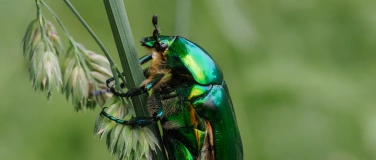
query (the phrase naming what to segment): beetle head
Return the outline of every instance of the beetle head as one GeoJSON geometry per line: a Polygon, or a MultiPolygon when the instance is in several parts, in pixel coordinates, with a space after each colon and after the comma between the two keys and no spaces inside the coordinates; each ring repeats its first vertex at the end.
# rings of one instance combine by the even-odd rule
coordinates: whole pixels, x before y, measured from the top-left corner
{"type": "Polygon", "coordinates": [[[154,28],[153,35],[149,37],[142,38],[141,43],[141,45],[146,47],[155,49],[158,52],[165,52],[165,51],[171,44],[174,41],[175,37],[171,36],[164,36],[160,35],[160,31],[158,28],[158,18],[156,14],[152,16],[152,21],[154,28]]]}

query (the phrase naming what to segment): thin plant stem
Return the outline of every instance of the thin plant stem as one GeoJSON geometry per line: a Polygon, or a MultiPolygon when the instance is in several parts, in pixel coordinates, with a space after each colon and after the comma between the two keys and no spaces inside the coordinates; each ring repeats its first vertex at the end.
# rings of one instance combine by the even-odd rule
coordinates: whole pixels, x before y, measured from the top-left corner
{"type": "Polygon", "coordinates": [[[52,15],[58,23],[62,29],[63,31],[70,40],[74,41],[72,37],[69,33],[67,29],[65,27],[61,21],[58,17],[56,13],[46,4],[48,3],[46,3],[42,0],[40,0],[40,3],[43,4],[52,15]]]}
{"type": "MultiPolygon", "coordinates": [[[[44,6],[48,9],[47,10],[51,13],[54,18],[58,23],[69,40],[71,45],[73,46],[73,49],[75,53],[82,53],[85,51],[82,51],[78,46],[77,48],[77,44],[74,39],[70,34],[57,15],[48,5],[47,3],[46,3],[42,0],[38,1],[44,6]],[[82,52],[78,52],[79,49],[82,52]]],[[[81,63],[81,67],[83,67],[85,71],[87,77],[91,79],[92,79],[92,76],[90,74],[90,70],[84,61],[84,60],[81,54],[76,54],[76,59],[81,63]]],[[[95,85],[97,85],[96,81],[95,83],[94,81],[95,85]]]]}
{"type": "MultiPolygon", "coordinates": [[[[114,75],[115,79],[116,86],[120,88],[120,84],[119,82],[116,74],[122,75],[118,68],[116,66],[112,58],[107,50],[104,46],[103,44],[96,35],[85,21],[80,15],[78,12],[70,2],[69,0],[64,0],[64,1],[74,14],[85,28],[93,38],[99,46],[106,57],[109,61],[113,75],[114,75]]],[[[120,77],[127,87],[126,81],[123,76],[120,76],[120,77]]]]}
{"type": "MultiPolygon", "coordinates": [[[[126,79],[128,84],[131,88],[136,87],[144,80],[144,76],[142,70],[138,57],[132,33],[128,19],[123,0],[104,0],[104,2],[110,24],[113,34],[115,42],[122,65],[126,79]]],[[[160,150],[156,148],[156,152],[153,152],[153,159],[162,160],[167,159],[164,149],[160,133],[157,124],[148,126],[157,138],[157,145],[161,146],[160,150]]],[[[137,117],[142,117],[149,116],[145,102],[145,95],[141,95],[132,98],[132,103],[137,117]]]]}

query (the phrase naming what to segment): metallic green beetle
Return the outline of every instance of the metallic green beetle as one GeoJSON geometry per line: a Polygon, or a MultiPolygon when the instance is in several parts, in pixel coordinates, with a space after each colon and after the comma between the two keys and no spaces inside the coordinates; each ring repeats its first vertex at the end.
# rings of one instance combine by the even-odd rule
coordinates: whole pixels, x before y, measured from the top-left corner
{"type": "MultiPolygon", "coordinates": [[[[231,98],[220,68],[206,51],[196,44],[180,36],[165,36],[159,35],[159,31],[157,27],[157,17],[155,14],[152,21],[155,28],[153,36],[142,39],[141,44],[151,51],[151,54],[145,56],[140,59],[141,64],[151,60],[151,64],[144,72],[146,79],[139,87],[131,89],[125,93],[119,93],[111,86],[111,91],[115,95],[129,98],[151,90],[152,92],[148,99],[148,106],[151,117],[137,117],[127,121],[115,118],[102,110],[101,114],[118,123],[129,125],[145,126],[160,121],[163,129],[163,140],[170,160],[181,160],[202,159],[209,160],[213,159],[218,160],[239,160],[243,159],[243,151],[241,139],[231,98]]],[[[113,80],[109,78],[108,83],[113,80]]]]}

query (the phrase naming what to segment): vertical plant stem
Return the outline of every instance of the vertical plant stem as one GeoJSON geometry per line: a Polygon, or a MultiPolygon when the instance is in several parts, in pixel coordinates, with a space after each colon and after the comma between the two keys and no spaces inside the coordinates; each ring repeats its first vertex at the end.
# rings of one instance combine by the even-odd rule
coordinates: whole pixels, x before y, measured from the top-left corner
{"type": "MultiPolygon", "coordinates": [[[[131,88],[138,86],[144,78],[141,66],[139,62],[133,37],[124,5],[123,0],[104,0],[105,6],[112,30],[115,41],[120,59],[122,64],[123,71],[127,81],[128,86],[131,88]]],[[[145,96],[137,96],[131,99],[137,116],[142,117],[149,116],[147,110],[145,103],[145,96]]],[[[158,145],[162,147],[160,151],[157,147],[157,152],[153,154],[153,159],[162,160],[167,159],[165,154],[164,149],[159,130],[157,124],[155,124],[150,126],[150,128],[158,140],[158,145]]]]}

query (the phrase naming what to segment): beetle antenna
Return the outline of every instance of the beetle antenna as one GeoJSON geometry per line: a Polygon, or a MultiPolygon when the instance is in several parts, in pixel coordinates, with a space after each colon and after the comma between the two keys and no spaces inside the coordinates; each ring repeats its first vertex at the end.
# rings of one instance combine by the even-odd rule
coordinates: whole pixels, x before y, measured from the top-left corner
{"type": "Polygon", "coordinates": [[[160,32],[158,28],[158,18],[157,14],[154,14],[152,18],[152,23],[155,28],[153,32],[153,36],[161,35],[160,34],[160,32]]]}
{"type": "Polygon", "coordinates": [[[157,26],[158,22],[158,18],[157,14],[154,14],[152,18],[152,21],[153,25],[155,28],[155,29],[159,28],[157,26]]]}
{"type": "Polygon", "coordinates": [[[153,32],[153,38],[155,39],[156,43],[154,43],[154,48],[155,46],[156,50],[161,52],[165,51],[165,50],[168,46],[165,44],[161,44],[160,39],[158,37],[160,34],[160,30],[158,28],[158,18],[157,14],[154,14],[152,18],[152,23],[155,28],[153,32]]]}

